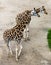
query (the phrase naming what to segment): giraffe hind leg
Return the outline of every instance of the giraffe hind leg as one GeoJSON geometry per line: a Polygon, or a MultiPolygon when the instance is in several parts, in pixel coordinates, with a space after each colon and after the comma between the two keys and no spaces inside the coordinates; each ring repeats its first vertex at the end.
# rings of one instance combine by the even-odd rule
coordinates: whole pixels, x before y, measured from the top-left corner
{"type": "Polygon", "coordinates": [[[18,49],[16,45],[16,61],[18,61],[18,49]]]}
{"type": "Polygon", "coordinates": [[[23,48],[21,44],[19,44],[19,49],[18,58],[20,56],[22,49],[23,48]]]}
{"type": "Polygon", "coordinates": [[[8,55],[10,55],[11,54],[12,56],[12,51],[10,46],[10,42],[7,42],[8,51],[8,55]]]}

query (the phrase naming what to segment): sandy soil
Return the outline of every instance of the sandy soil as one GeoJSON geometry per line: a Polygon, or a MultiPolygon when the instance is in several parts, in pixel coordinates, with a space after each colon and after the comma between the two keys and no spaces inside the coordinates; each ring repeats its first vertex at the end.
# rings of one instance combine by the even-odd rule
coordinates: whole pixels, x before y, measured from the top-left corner
{"type": "MultiPolygon", "coordinates": [[[[46,0],[40,0],[42,1],[38,0],[0,0],[0,65],[51,65],[51,53],[48,48],[47,37],[46,39],[47,35],[48,28],[51,28],[51,6],[50,8],[51,4],[51,1],[49,0],[50,1],[46,0]],[[47,7],[48,15],[43,14],[39,14],[42,16],[39,18],[35,16],[33,17],[32,18],[30,25],[30,41],[25,42],[24,40],[22,44],[23,45],[23,49],[20,57],[18,62],[16,62],[15,57],[15,53],[14,53],[12,57],[8,57],[7,54],[7,47],[3,40],[3,37],[2,37],[4,30],[11,28],[16,24],[15,22],[15,18],[18,13],[23,11],[27,9],[33,9],[33,7],[39,8],[37,7],[43,6],[41,5],[45,5],[46,9],[47,7]]],[[[11,42],[14,43],[12,48],[14,51],[15,52],[15,42],[11,42]]]]}

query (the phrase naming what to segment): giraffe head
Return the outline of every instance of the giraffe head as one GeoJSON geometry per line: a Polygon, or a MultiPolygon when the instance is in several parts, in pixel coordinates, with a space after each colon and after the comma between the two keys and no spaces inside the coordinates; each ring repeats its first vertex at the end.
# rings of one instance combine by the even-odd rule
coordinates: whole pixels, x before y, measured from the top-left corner
{"type": "Polygon", "coordinates": [[[41,7],[33,10],[37,11],[35,12],[38,13],[40,12],[46,14],[47,15],[48,14],[45,7],[43,6],[41,7]]]}

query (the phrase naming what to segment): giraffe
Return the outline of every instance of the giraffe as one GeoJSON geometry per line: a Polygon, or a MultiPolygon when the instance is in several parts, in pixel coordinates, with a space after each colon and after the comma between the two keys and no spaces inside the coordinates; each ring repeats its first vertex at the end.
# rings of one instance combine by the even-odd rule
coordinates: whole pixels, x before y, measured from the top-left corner
{"type": "Polygon", "coordinates": [[[12,56],[12,53],[13,55],[10,45],[10,41],[15,40],[17,42],[16,49],[16,61],[18,61],[18,57],[20,56],[22,48],[23,48],[22,45],[22,43],[24,35],[23,36],[24,31],[27,31],[28,33],[29,29],[27,28],[27,24],[28,26],[31,20],[31,16],[35,14],[36,11],[36,15],[39,17],[37,14],[36,10],[37,11],[35,8],[35,12],[32,13],[32,10],[27,10],[21,14],[17,15],[16,20],[17,24],[12,28],[11,29],[7,29],[5,32],[4,30],[3,37],[4,40],[6,44],[7,42],[7,45],[8,49],[12,56]]]}

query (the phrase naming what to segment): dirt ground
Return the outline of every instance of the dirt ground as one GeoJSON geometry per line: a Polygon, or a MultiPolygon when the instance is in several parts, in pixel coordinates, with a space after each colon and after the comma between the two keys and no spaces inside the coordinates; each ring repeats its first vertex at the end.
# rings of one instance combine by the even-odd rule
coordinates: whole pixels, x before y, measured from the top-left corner
{"type": "MultiPolygon", "coordinates": [[[[51,53],[48,47],[47,38],[47,32],[50,27],[51,29],[51,6],[50,8],[51,3],[50,5],[51,1],[49,0],[50,1],[44,0],[39,1],[41,0],[8,0],[10,1],[6,0],[2,0],[1,2],[0,0],[0,65],[51,65],[51,53]],[[16,62],[15,57],[15,53],[12,54],[14,55],[10,57],[8,57],[7,52],[8,48],[7,47],[3,40],[3,37],[2,37],[4,30],[9,29],[7,28],[12,28],[16,23],[15,22],[15,18],[18,13],[23,11],[27,9],[33,9],[33,7],[36,7],[37,8],[41,6],[42,5],[43,5],[47,8],[48,14],[49,15],[41,14],[40,12],[40,16],[42,17],[39,18],[35,16],[33,17],[32,18],[30,25],[30,41],[25,41],[27,42],[23,41],[22,43],[23,47],[21,55],[18,62],[16,62]]],[[[15,42],[10,43],[12,44],[12,50],[15,52],[15,44],[16,46],[15,42]]]]}

